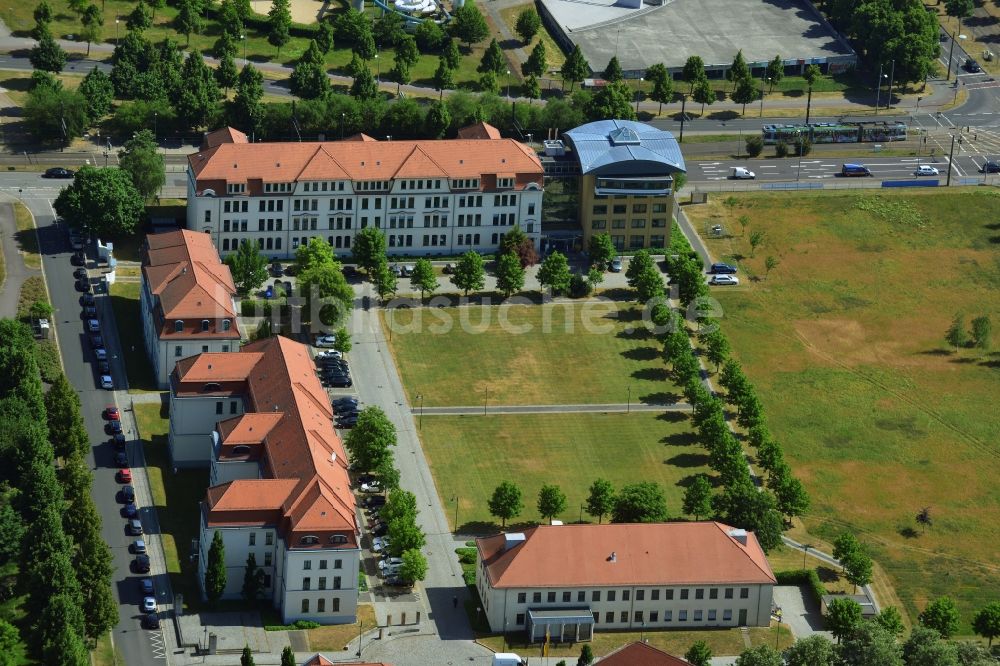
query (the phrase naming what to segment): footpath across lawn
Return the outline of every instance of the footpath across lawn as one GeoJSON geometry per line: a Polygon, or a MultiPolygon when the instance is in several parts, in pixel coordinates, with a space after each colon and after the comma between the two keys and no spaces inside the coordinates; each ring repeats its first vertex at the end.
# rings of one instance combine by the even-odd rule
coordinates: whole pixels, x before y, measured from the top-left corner
{"type": "Polygon", "coordinates": [[[514,481],[522,490],[525,509],[512,523],[541,522],[536,509],[537,493],[543,484],[558,484],[568,498],[566,514],[556,517],[564,521],[595,520],[580,510],[592,482],[601,476],[617,487],[641,481],[657,482],[664,490],[670,515],[680,516],[683,491],[694,474],[708,473],[706,451],[694,441],[686,414],[635,412],[604,414],[542,414],[478,416],[424,416],[421,436],[444,509],[454,529],[457,496],[459,532],[466,533],[495,533],[500,523],[490,515],[487,502],[495,487],[503,480],[514,481]]]}
{"type": "Polygon", "coordinates": [[[1000,263],[997,258],[1000,193],[991,190],[950,188],[924,192],[847,192],[732,195],[686,211],[696,229],[720,223],[734,235],[705,241],[716,258],[736,260],[751,289],[713,290],[723,307],[722,325],[750,379],[756,384],[770,425],[796,475],[804,481],[813,503],[803,523],[811,535],[795,535],[804,543],[831,543],[842,531],[854,531],[888,573],[911,620],[934,598],[945,594],[957,600],[966,633],[975,610],[1000,597],[1000,574],[994,530],[1000,493],[996,480],[1000,419],[995,405],[999,354],[987,350],[949,347],[944,335],[958,312],[969,329],[971,319],[985,315],[1000,323],[1000,263]],[[923,530],[914,517],[927,506],[933,523],[923,530]],[[754,254],[747,241],[755,231],[765,235],[754,254]],[[764,266],[768,255],[779,262],[768,274],[764,266]],[[750,220],[743,235],[738,220],[742,215],[750,220]]]}

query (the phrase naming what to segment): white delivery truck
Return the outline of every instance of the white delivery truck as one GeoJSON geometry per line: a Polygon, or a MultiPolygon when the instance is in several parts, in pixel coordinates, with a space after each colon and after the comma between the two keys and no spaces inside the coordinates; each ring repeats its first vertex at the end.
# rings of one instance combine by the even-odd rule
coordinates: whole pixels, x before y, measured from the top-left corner
{"type": "Polygon", "coordinates": [[[525,666],[526,662],[520,658],[516,653],[495,653],[493,657],[492,666],[525,666]]]}

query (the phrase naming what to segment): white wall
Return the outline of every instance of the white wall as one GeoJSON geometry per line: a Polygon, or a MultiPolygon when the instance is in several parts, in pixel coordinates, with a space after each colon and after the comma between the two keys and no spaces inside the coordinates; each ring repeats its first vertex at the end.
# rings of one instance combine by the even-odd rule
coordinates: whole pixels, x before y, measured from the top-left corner
{"type": "Polygon", "coordinates": [[[261,598],[273,599],[277,578],[275,574],[275,564],[279,557],[280,540],[274,528],[252,527],[220,527],[206,528],[204,521],[204,513],[202,513],[199,561],[199,578],[204,593],[204,576],[207,565],[209,550],[216,530],[220,532],[225,548],[225,561],[227,573],[227,582],[223,598],[230,599],[242,599],[242,588],[247,562],[250,552],[254,553],[257,564],[270,579],[270,585],[262,589],[261,598]],[[251,533],[254,535],[255,545],[249,545],[251,533]],[[271,557],[271,566],[266,565],[268,552],[271,557]],[[267,545],[268,533],[272,541],[271,545],[267,545]]]}
{"type": "Polygon", "coordinates": [[[211,433],[215,430],[217,422],[240,415],[244,412],[243,400],[239,397],[217,397],[213,396],[177,397],[172,390],[170,396],[170,419],[169,442],[173,465],[177,467],[209,466],[214,456],[211,433]],[[218,414],[216,404],[222,401],[223,409],[222,414],[218,414]],[[233,414],[230,405],[236,403],[236,410],[233,414]]]}
{"type": "Polygon", "coordinates": [[[281,606],[284,622],[289,623],[302,619],[315,621],[324,624],[352,623],[356,616],[358,593],[357,585],[360,562],[360,551],[356,548],[336,549],[310,550],[285,549],[283,558],[281,581],[281,606]],[[309,612],[302,612],[302,600],[309,600],[309,612]],[[326,589],[320,589],[320,578],[326,578],[326,589]],[[334,589],[335,577],[339,577],[340,589],[334,589]],[[334,611],[334,599],[339,600],[339,610],[334,611]],[[309,591],[304,586],[305,578],[309,579],[309,591]],[[318,610],[322,600],[324,611],[318,610]]]}

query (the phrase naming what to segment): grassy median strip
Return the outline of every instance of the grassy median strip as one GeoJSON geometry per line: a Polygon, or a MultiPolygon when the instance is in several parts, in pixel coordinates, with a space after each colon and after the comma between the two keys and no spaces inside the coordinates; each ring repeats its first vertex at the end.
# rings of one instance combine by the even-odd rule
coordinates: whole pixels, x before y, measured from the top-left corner
{"type": "Polygon", "coordinates": [[[41,269],[41,259],[38,248],[38,240],[34,220],[29,210],[21,203],[14,204],[17,233],[17,240],[27,269],[41,269]]]}
{"type": "Polygon", "coordinates": [[[140,282],[116,282],[110,286],[110,296],[119,333],[130,393],[138,393],[158,390],[151,365],[145,353],[143,325],[140,307],[139,296],[140,282]]]}

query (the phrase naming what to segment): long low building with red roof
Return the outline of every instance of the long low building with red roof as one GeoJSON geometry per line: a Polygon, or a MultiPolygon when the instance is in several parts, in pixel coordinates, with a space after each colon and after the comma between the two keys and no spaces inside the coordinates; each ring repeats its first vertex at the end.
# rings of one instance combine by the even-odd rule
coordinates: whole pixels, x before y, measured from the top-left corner
{"type": "Polygon", "coordinates": [[[715,522],[685,523],[616,524],[536,526],[521,533],[505,533],[477,539],[476,583],[483,605],[483,611],[493,631],[524,631],[529,641],[575,641],[591,639],[595,630],[623,630],[752,626],[769,626],[773,591],[776,579],[754,534],[715,522]]]}
{"type": "Polygon", "coordinates": [[[344,447],[332,424],[333,408],[314,371],[307,346],[280,336],[249,343],[240,353],[205,353],[177,362],[170,383],[170,455],[175,467],[208,466],[211,474],[200,516],[199,577],[203,583],[209,550],[216,532],[224,540],[227,583],[223,598],[240,598],[248,556],[252,553],[263,574],[263,596],[272,601],[286,623],[307,619],[325,624],[354,622],[358,597],[359,533],[344,447]]]}
{"type": "Polygon", "coordinates": [[[468,251],[495,252],[504,234],[519,226],[538,247],[540,238],[544,172],[540,159],[531,148],[513,139],[502,138],[496,129],[484,123],[460,131],[457,139],[431,140],[377,140],[362,134],[340,141],[312,142],[252,143],[244,133],[227,127],[208,134],[200,150],[188,158],[187,229],[209,234],[223,256],[236,251],[242,243],[257,242],[263,253],[272,258],[289,258],[313,237],[328,242],[338,256],[348,257],[358,230],[373,226],[386,234],[389,255],[454,255],[468,251]]]}

